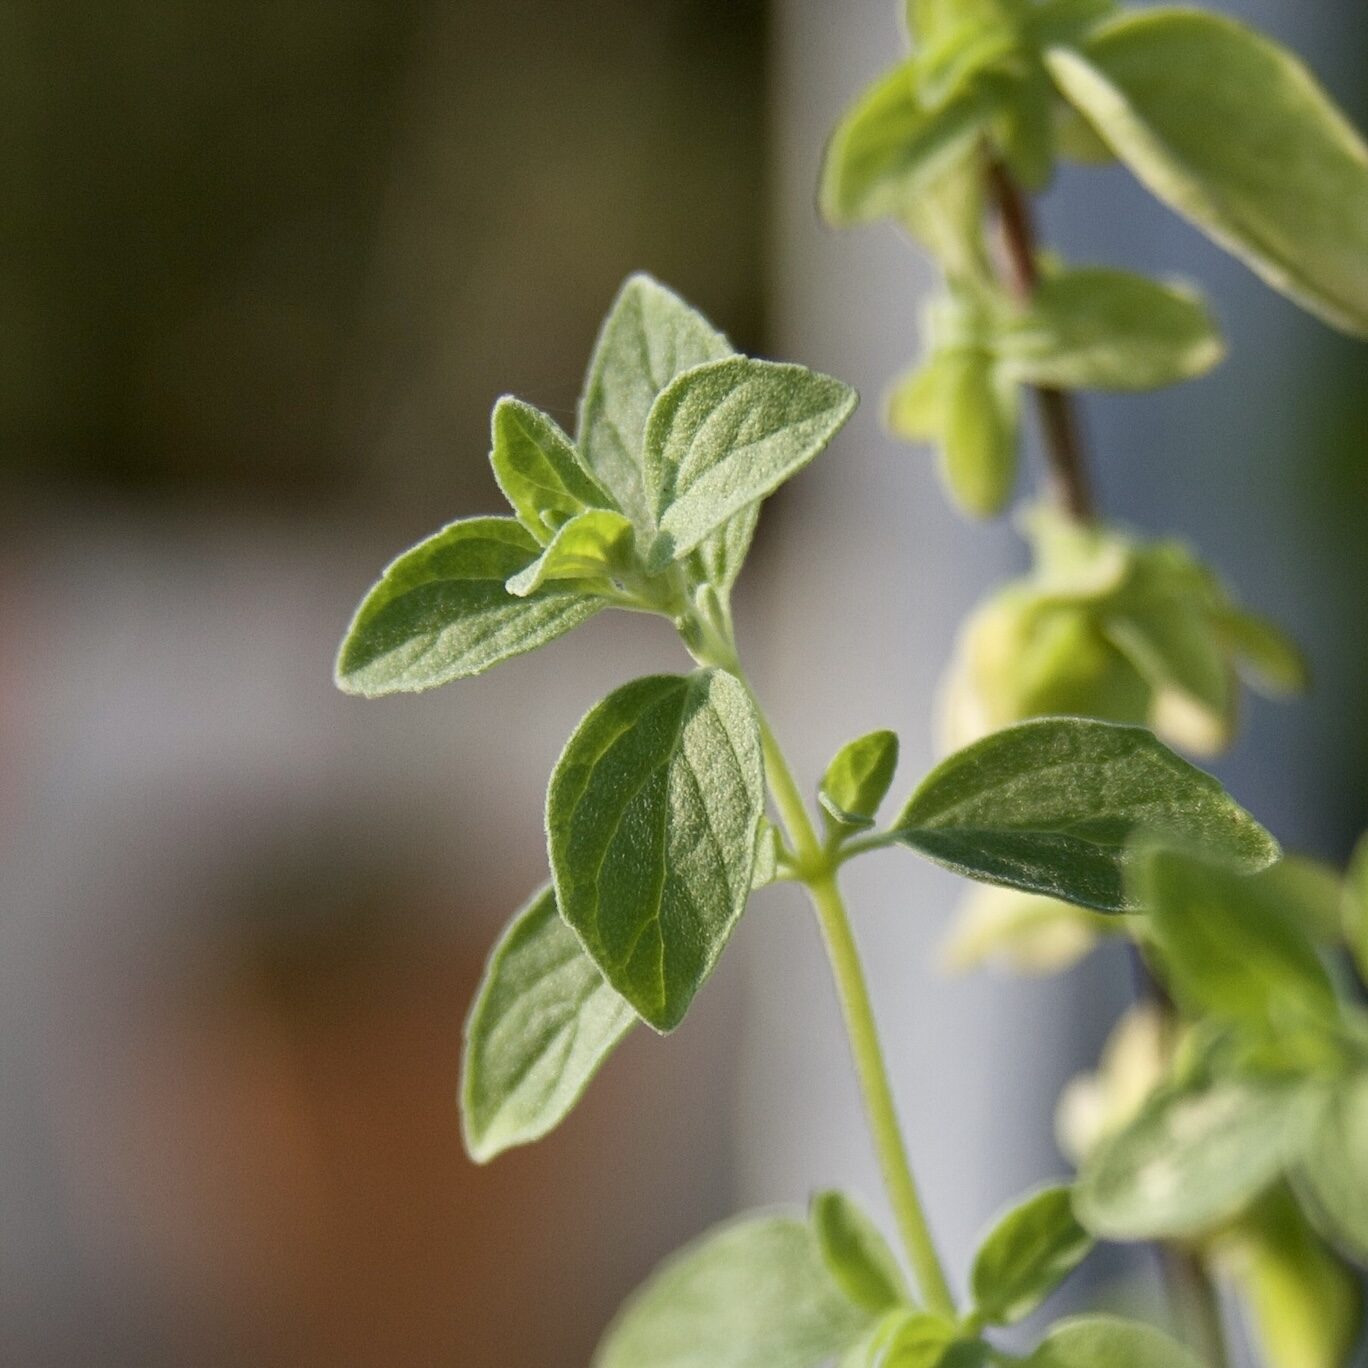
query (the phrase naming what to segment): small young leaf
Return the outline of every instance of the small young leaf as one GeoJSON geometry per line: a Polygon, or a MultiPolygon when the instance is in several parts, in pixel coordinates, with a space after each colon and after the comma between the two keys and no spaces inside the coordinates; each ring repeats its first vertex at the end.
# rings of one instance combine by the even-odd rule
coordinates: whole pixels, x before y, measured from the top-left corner
{"type": "Polygon", "coordinates": [[[711,585],[717,590],[724,604],[728,602],[730,593],[748,552],[760,514],[760,503],[756,502],[740,510],[712,533],[685,558],[685,570],[691,582],[711,585]]]}
{"type": "Polygon", "coordinates": [[[932,1313],[908,1308],[889,1312],[841,1362],[840,1368],[942,1368],[974,1368],[976,1357],[964,1363],[949,1351],[970,1347],[966,1342],[956,1343],[957,1329],[954,1323],[932,1313]]]}
{"type": "Polygon", "coordinates": [[[1343,938],[1341,913],[1344,893],[1344,881],[1337,870],[1327,863],[1311,857],[1286,854],[1281,860],[1254,877],[1258,886],[1301,931],[1317,945],[1332,946],[1340,944],[1343,938]]]}
{"type": "Polygon", "coordinates": [[[670,1258],[626,1304],[602,1342],[592,1363],[600,1368],[815,1368],[856,1342],[871,1324],[872,1314],[850,1303],[831,1279],[810,1226],[796,1217],[752,1216],[716,1229],[670,1258]]]}
{"type": "Polygon", "coordinates": [[[1082,1223],[1097,1236],[1127,1240],[1175,1237],[1200,1234],[1238,1213],[1276,1178],[1294,1152],[1305,1110],[1304,1098],[1295,1087],[1227,1079],[1158,1092],[1124,1129],[1102,1141],[1084,1162],[1075,1190],[1074,1207],[1082,1223]]]}
{"type": "Polygon", "coordinates": [[[652,407],[646,431],[644,462],[647,497],[659,534],[647,557],[648,569],[657,571],[689,552],[740,511],[761,500],[815,457],[854,411],[858,395],[845,383],[798,366],[736,356],[685,371],[669,384],[652,407]]]}
{"type": "Polygon", "coordinates": [[[933,111],[923,107],[916,94],[915,64],[908,62],[892,70],[859,98],[839,122],[826,151],[820,193],[821,212],[835,225],[850,225],[905,213],[943,172],[972,149],[984,127],[988,110],[974,93],[960,94],[933,111]]]}
{"type": "Polygon", "coordinates": [[[870,733],[844,745],[829,764],[819,789],[819,798],[825,810],[836,823],[845,827],[866,828],[872,826],[875,813],[885,797],[892,782],[897,764],[899,746],[897,735],[887,729],[870,733]]]}
{"type": "Polygon", "coordinates": [[[1252,871],[1270,864],[1280,853],[1274,839],[1228,796],[1214,779],[1177,757],[1145,730],[1078,718],[1044,718],[998,731],[947,758],[926,777],[893,825],[895,838],[939,863],[972,878],[1060,898],[1103,911],[1131,911],[1138,905],[1123,876],[1135,856],[1130,843],[1143,831],[1174,835],[1185,845],[1252,871]]]}
{"type": "Polygon", "coordinates": [[[850,1199],[840,1192],[828,1191],[815,1196],[811,1205],[811,1220],[823,1259],[832,1278],[853,1304],[871,1312],[882,1312],[906,1300],[906,1287],[899,1265],[886,1241],[864,1212],[850,1199]]]}
{"type": "Polygon", "coordinates": [[[1335,991],[1309,937],[1284,910],[1261,879],[1242,878],[1226,869],[1176,851],[1154,851],[1141,858],[1135,871],[1136,901],[1148,909],[1150,927],[1163,953],[1167,986],[1182,1006],[1255,1030],[1286,1035],[1309,1027],[1332,1028],[1340,1016],[1335,991]]]}
{"type": "Polygon", "coordinates": [[[589,367],[579,414],[578,439],[581,457],[600,482],[616,496],[619,506],[644,529],[650,527],[641,469],[642,449],[648,416],[658,394],[683,370],[734,354],[730,341],[680,298],[646,274],[636,273],[625,282],[604,322],[589,367]]]}
{"type": "Polygon", "coordinates": [[[609,982],[658,1031],[677,1027],[699,986],[711,971],[743,909],[750,889],[764,799],[764,778],[757,721],[748,693],[731,674],[711,669],[686,676],[654,676],[636,680],[611,694],[584,718],[563,751],[549,782],[546,816],[552,874],[561,911],[609,982]]]}
{"type": "Polygon", "coordinates": [[[1056,47],[1046,60],[1059,87],[1151,191],[1245,261],[1268,282],[1332,324],[1353,333],[1368,334],[1368,149],[1304,65],[1279,45],[1232,20],[1193,9],[1163,8],[1124,14],[1094,31],[1080,49],[1056,47]]]}
{"type": "Polygon", "coordinates": [[[369,697],[398,692],[417,692],[480,673],[507,659],[542,646],[594,615],[606,604],[574,583],[558,585],[523,599],[508,594],[504,582],[530,565],[541,549],[529,532],[511,518],[477,518],[453,523],[395,560],[363,600],[343,641],[336,666],[336,682],[343,691],[369,697]]]}
{"type": "Polygon", "coordinates": [[[1066,1320],[1053,1326],[1035,1351],[1023,1362],[1030,1368],[1204,1368],[1203,1364],[1189,1351],[1166,1335],[1150,1326],[1102,1315],[1089,1315],[1066,1320]]]}
{"type": "Polygon", "coordinates": [[[623,514],[605,509],[593,509],[576,515],[561,525],[539,558],[507,581],[506,588],[515,596],[526,597],[551,581],[611,578],[632,562],[635,537],[633,525],[623,514]]]}
{"type": "Polygon", "coordinates": [[[1364,835],[1357,844],[1346,875],[1343,897],[1344,934],[1361,976],[1368,981],[1368,835],[1364,835]]]}
{"type": "Polygon", "coordinates": [[[1015,385],[999,373],[987,352],[964,347],[947,355],[943,374],[944,429],[942,435],[942,466],[945,480],[958,505],[972,516],[989,517],[1000,513],[1010,496],[1015,482],[1018,438],[1017,392],[1015,385]]]}
{"type": "Polygon", "coordinates": [[[1213,608],[1212,617],[1217,631],[1253,687],[1274,698],[1284,698],[1305,692],[1310,683],[1310,672],[1306,660],[1294,642],[1268,619],[1225,604],[1213,608]]]}
{"type": "Polygon", "coordinates": [[[939,442],[945,429],[948,387],[955,369],[952,353],[936,352],[925,363],[899,378],[889,395],[886,404],[886,420],[890,431],[900,439],[910,442],[939,442]]]}
{"type": "Polygon", "coordinates": [[[1362,1069],[1335,1085],[1312,1127],[1298,1159],[1295,1174],[1297,1188],[1308,1208],[1308,1213],[1331,1243],[1362,1266],[1368,1266],[1368,1069],[1362,1069]]]}
{"type": "Polygon", "coordinates": [[[1012,377],[1038,386],[1144,391],[1202,375],[1221,360],[1224,350],[1220,336],[1200,299],[1186,288],[1158,283],[1120,271],[1093,268],[1063,271],[1043,278],[1027,309],[993,340],[995,349],[1012,377]]]}
{"type": "Polygon", "coordinates": [[[539,1139],[556,1126],[576,1104],[600,1066],[637,1020],[630,1007],[608,986],[559,914],[549,886],[534,896],[512,922],[492,954],[466,1026],[461,1089],[462,1121],[467,1151],[476,1162],[485,1163],[509,1148],[539,1139]]]}
{"type": "Polygon", "coordinates": [[[1035,1193],[1007,1213],[982,1241],[972,1269],[971,1286],[978,1312],[990,1324],[1011,1324],[1029,1315],[1088,1254],[1095,1242],[1074,1217],[1068,1186],[1054,1186],[1035,1193]]]}
{"type": "Polygon", "coordinates": [[[757,833],[756,853],[751,883],[752,891],[766,886],[776,881],[778,874],[779,854],[783,844],[780,832],[768,819],[762,817],[757,833]]]}
{"type": "Polygon", "coordinates": [[[611,508],[613,501],[580,465],[573,444],[552,419],[526,403],[505,395],[493,409],[491,462],[495,478],[523,525],[544,545],[551,541],[559,524],[590,508],[611,508]]]}

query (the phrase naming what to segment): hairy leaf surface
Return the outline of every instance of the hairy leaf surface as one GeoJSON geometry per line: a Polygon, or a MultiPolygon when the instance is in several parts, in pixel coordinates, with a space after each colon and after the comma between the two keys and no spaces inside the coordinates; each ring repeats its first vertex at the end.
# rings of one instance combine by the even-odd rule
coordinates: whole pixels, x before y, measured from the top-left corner
{"type": "Polygon", "coordinates": [[[466,1027],[461,1092],[462,1119],[467,1150],[475,1161],[484,1163],[510,1147],[540,1139],[572,1110],[600,1066],[638,1019],[629,1006],[605,981],[558,913],[553,892],[548,886],[535,895],[514,919],[493,951],[466,1027]]]}
{"type": "Polygon", "coordinates": [[[336,667],[336,683],[346,692],[368,696],[420,691],[483,672],[502,661],[544,645],[599,612],[605,602],[574,583],[559,584],[521,599],[508,593],[505,582],[525,569],[541,552],[538,543],[522,525],[510,518],[477,518],[453,523],[395,560],[363,600],[343,641],[336,667]]]}
{"type": "Polygon", "coordinates": [[[687,676],[652,676],[632,682],[607,697],[585,717],[569,741],[551,778],[546,805],[552,874],[561,911],[613,987],[655,1028],[667,1032],[680,1022],[694,994],[712,968],[743,909],[751,884],[764,797],[764,779],[757,720],[745,689],[731,674],[712,669],[687,676]]]}
{"type": "Polygon", "coordinates": [[[809,462],[824,448],[856,407],[857,394],[843,382],[794,365],[734,356],[695,368],[677,377],[661,394],[652,409],[646,432],[644,455],[647,497],[659,536],[648,553],[648,568],[658,570],[689,552],[737,514],[762,499],[809,462]]]}
{"type": "Polygon", "coordinates": [[[628,1302],[605,1337],[594,1360],[595,1368],[788,1368],[815,1368],[857,1340],[870,1324],[873,1316],[844,1297],[828,1272],[811,1227],[801,1219],[781,1215],[752,1216],[718,1228],[670,1258],[628,1302]]]}
{"type": "Polygon", "coordinates": [[[927,776],[892,826],[896,838],[934,860],[969,877],[1059,898],[1103,911],[1130,911],[1139,905],[1124,876],[1135,857],[1132,841],[1145,831],[1171,835],[1185,844],[1249,870],[1261,869],[1278,857],[1277,843],[1210,777],[1181,759],[1143,729],[1078,718],[1046,718],[1022,723],[992,734],[948,757],[927,776]]]}

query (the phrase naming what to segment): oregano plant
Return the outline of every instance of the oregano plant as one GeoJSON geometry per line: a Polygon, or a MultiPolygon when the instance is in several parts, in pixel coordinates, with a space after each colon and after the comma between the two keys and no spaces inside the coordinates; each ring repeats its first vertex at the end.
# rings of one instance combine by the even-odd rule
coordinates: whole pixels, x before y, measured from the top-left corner
{"type": "Polygon", "coordinates": [[[363,697],[420,691],[481,673],[614,608],[666,619],[682,645],[680,672],[625,681],[584,715],[551,772],[546,796],[547,875],[495,946],[467,1022],[460,1094],[466,1149],[482,1164],[557,1127],[632,1028],[670,1033],[691,1010],[757,890],[782,882],[803,887],[822,931],[900,1247],[895,1250],[851,1194],[825,1190],[793,1209],[749,1214],[702,1235],[637,1290],[602,1338],[597,1368],[933,1368],[1008,1362],[999,1332],[1035,1312],[1101,1239],[1159,1241],[1177,1302],[1177,1334],[1094,1313],[1050,1324],[1021,1362],[1040,1368],[1221,1368],[1226,1352],[1213,1276],[1227,1280],[1250,1307],[1262,1358],[1274,1368],[1338,1368],[1353,1352],[1368,1239],[1368,1017],[1353,987],[1368,971],[1368,845],[1345,875],[1282,853],[1274,837],[1182,752],[1209,754],[1229,742],[1238,719],[1238,674],[1278,695],[1300,691],[1307,671],[1291,639],[1242,604],[1186,544],[1144,538],[1103,520],[1093,501],[1072,395],[1083,389],[1149,389],[1202,375],[1226,352],[1210,312],[1192,286],[1060,261],[1037,242],[1028,197],[1050,182],[1058,159],[1123,161],[1152,192],[1328,323],[1368,334],[1368,150],[1296,57],[1236,22],[1192,8],[1124,10],[1106,0],[909,0],[910,52],[852,106],[828,146],[820,205],[837,225],[890,218],[941,266],[945,291],[927,310],[922,360],[893,386],[885,411],[894,434],[935,447],[955,503],[977,517],[1000,514],[1014,498],[1023,413],[1036,408],[1050,491],[1020,512],[1033,567],[974,612],[948,672],[938,723],[948,754],[914,783],[898,775],[898,737],[882,730],[851,740],[810,787],[793,774],[744,663],[730,602],[764,500],[828,447],[857,405],[849,385],[794,364],[744,356],[680,297],[645,274],[630,277],[609,309],[590,360],[573,435],[523,399],[501,398],[492,413],[491,466],[510,513],[453,522],[394,561],[361,603],[337,657],[338,686],[363,697]],[[1061,1099],[1060,1133],[1080,1175],[1030,1192],[991,1223],[968,1270],[943,1265],[904,1138],[840,877],[845,864],[880,851],[911,852],[960,874],[975,890],[951,941],[961,964],[998,956],[1033,970],[1070,964],[1103,937],[1129,940],[1143,984],[1098,1068],[1061,1099]]]}

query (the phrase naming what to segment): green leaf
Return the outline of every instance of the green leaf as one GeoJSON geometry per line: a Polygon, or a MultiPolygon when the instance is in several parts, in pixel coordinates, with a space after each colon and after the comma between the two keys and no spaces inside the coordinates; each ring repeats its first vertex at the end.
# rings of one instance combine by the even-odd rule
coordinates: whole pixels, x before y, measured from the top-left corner
{"type": "Polygon", "coordinates": [[[823,807],[838,825],[855,828],[867,828],[873,825],[874,816],[888,791],[893,779],[898,759],[899,745],[896,733],[881,729],[854,740],[841,748],[828,766],[819,789],[819,798],[823,807]]]}
{"type": "Polygon", "coordinates": [[[758,500],[735,514],[705,539],[685,560],[686,572],[691,582],[712,585],[726,603],[748,552],[760,514],[760,504],[758,500]]]}
{"type": "Polygon", "coordinates": [[[642,474],[642,451],[648,416],[657,396],[682,371],[735,353],[727,338],[672,292],[646,274],[637,273],[625,281],[600,331],[587,376],[579,413],[578,440],[581,457],[598,480],[615,495],[619,505],[645,530],[650,526],[642,474]]]}
{"type": "Polygon", "coordinates": [[[1125,881],[1135,836],[1145,832],[1177,835],[1185,845],[1252,871],[1270,864],[1280,852],[1272,837],[1229,797],[1215,780],[1178,757],[1143,729],[1077,718],[1046,718],[1022,723],[991,735],[948,757],[926,777],[893,825],[892,836],[935,861],[972,878],[1060,898],[1103,911],[1134,911],[1138,903],[1125,881]]]}
{"type": "Polygon", "coordinates": [[[1270,620],[1226,604],[1213,609],[1213,621],[1227,648],[1237,659],[1242,671],[1254,687],[1275,698],[1289,697],[1305,692],[1310,683],[1310,670],[1298,646],[1270,620]]]}
{"type": "Polygon", "coordinates": [[[518,399],[504,395],[493,409],[491,462],[495,478],[522,523],[543,546],[550,541],[561,523],[588,509],[612,507],[612,500],[582,467],[571,441],[551,418],[518,399]]]}
{"type": "Polygon", "coordinates": [[[1284,1185],[1279,1185],[1211,1249],[1218,1273],[1231,1279],[1251,1314],[1263,1360],[1271,1368],[1342,1368],[1349,1361],[1362,1321],[1362,1296],[1358,1277],[1330,1251],[1312,1229],[1284,1185]]]}
{"type": "Polygon", "coordinates": [[[779,875],[779,855],[783,845],[782,837],[777,827],[767,819],[762,817],[757,833],[756,853],[751,884],[752,891],[768,885],[776,881],[779,875]]]}
{"type": "Polygon", "coordinates": [[[561,911],[609,982],[657,1031],[673,1030],[714,965],[744,907],[750,889],[764,798],[764,778],[758,727],[749,695],[733,676],[717,669],[682,676],[654,676],[636,680],[611,694],[584,718],[563,751],[549,782],[546,819],[553,879],[561,911]]]}
{"type": "Polygon", "coordinates": [[[1300,61],[1276,43],[1227,18],[1190,9],[1168,8],[1125,14],[1095,30],[1080,49],[1053,48],[1046,60],[1063,94],[1082,111],[1131,170],[1156,195],[1250,265],[1264,279],[1334,325],[1353,333],[1368,333],[1368,152],[1359,136],[1300,61]]]}
{"type": "Polygon", "coordinates": [[[1256,876],[1256,880],[1267,898],[1271,900],[1314,942],[1320,945],[1338,945],[1342,939],[1341,911],[1344,892],[1344,881],[1336,870],[1325,862],[1306,856],[1286,855],[1279,862],[1256,876]]]}
{"type": "Polygon", "coordinates": [[[606,1058],[638,1020],[628,1005],[606,983],[559,914],[550,887],[539,891],[517,915],[493,951],[466,1025],[461,1090],[462,1121],[467,1151],[477,1163],[487,1162],[506,1149],[542,1138],[569,1114],[606,1058]]]}
{"type": "Polygon", "coordinates": [[[954,1323],[932,1313],[906,1308],[888,1313],[842,1361],[841,1368],[939,1368],[943,1363],[948,1368],[968,1368],[977,1361],[976,1357],[962,1363],[950,1353],[952,1349],[969,1349],[969,1343],[956,1343],[957,1329],[954,1323]]]}
{"type": "Polygon", "coordinates": [[[1359,840],[1352,857],[1346,877],[1343,898],[1344,934],[1361,976],[1368,981],[1368,835],[1359,840]]]}
{"type": "Polygon", "coordinates": [[[1167,987],[1180,1003],[1195,1014],[1208,1014],[1252,1029],[1284,1035],[1312,1025],[1332,1030],[1340,1015],[1334,988],[1309,938],[1259,879],[1241,878],[1229,870],[1175,851],[1154,851],[1142,858],[1136,870],[1136,901],[1148,909],[1150,927],[1163,953],[1167,987]]]}
{"type": "Polygon", "coordinates": [[[928,361],[899,378],[886,400],[886,423],[894,435],[908,442],[938,442],[944,430],[946,417],[946,393],[955,369],[951,353],[935,352],[928,361]]]}
{"type": "Polygon", "coordinates": [[[857,1341],[871,1323],[870,1314],[849,1302],[831,1279],[810,1226],[796,1217],[753,1216],[716,1229],[669,1259],[629,1301],[605,1336],[594,1359],[594,1368],[797,1368],[814,1368],[857,1341]]]}
{"type": "Polygon", "coordinates": [[[821,1192],[812,1199],[810,1216],[822,1257],[835,1283],[853,1304],[871,1312],[881,1312],[906,1300],[907,1291],[901,1270],[888,1244],[869,1218],[852,1200],[839,1191],[821,1192]]]}
{"type": "Polygon", "coordinates": [[[630,566],[634,558],[635,535],[632,523],[622,513],[601,509],[595,509],[578,514],[560,526],[539,558],[507,581],[506,588],[514,596],[525,597],[552,581],[610,579],[630,566]]]}
{"type": "Polygon", "coordinates": [[[933,110],[923,107],[916,94],[916,67],[910,61],[894,69],[861,96],[839,122],[826,151],[820,193],[821,210],[833,225],[850,225],[903,214],[914,208],[919,197],[952,165],[970,152],[984,128],[988,110],[974,93],[965,92],[933,110]]]}
{"type": "Polygon", "coordinates": [[[1332,1088],[1300,1154],[1295,1173],[1297,1189],[1308,1208],[1308,1213],[1331,1243],[1362,1266],[1368,1266],[1368,1069],[1361,1069],[1332,1088]]]}
{"type": "Polygon", "coordinates": [[[1293,1086],[1219,1079],[1162,1091],[1154,1095],[1126,1127],[1101,1142],[1085,1160],[1075,1188],[1074,1207],[1083,1225],[1100,1237],[1131,1240],[1198,1235],[1232,1217],[1272,1183],[1294,1152],[1306,1110],[1303,1094],[1293,1086]]]}
{"type": "Polygon", "coordinates": [[[1219,334],[1198,295],[1180,286],[1162,284],[1120,271],[1093,268],[1063,271],[1043,279],[1028,307],[994,339],[995,349],[1012,378],[1036,385],[1117,390],[1147,390],[1202,375],[1221,360],[1225,351],[1219,334]]]}
{"type": "Polygon", "coordinates": [[[1049,1187],[1035,1193],[1007,1213],[984,1239],[975,1258],[971,1276],[971,1286],[977,1310],[991,1324],[1011,1324],[1030,1314],[1091,1251],[1094,1241],[1074,1217],[1068,1185],[1049,1187]]]}
{"type": "Polygon", "coordinates": [[[990,518],[1001,511],[1012,493],[1016,472],[1018,420],[1016,387],[1000,374],[987,352],[966,348],[948,353],[941,379],[944,386],[944,429],[942,435],[942,471],[947,484],[958,505],[970,515],[990,518]]]}
{"type": "Polygon", "coordinates": [[[647,556],[648,570],[657,571],[689,552],[732,517],[766,496],[815,457],[850,416],[858,402],[856,392],[843,382],[794,365],[731,357],[687,370],[668,385],[653,405],[646,431],[644,464],[647,496],[659,533],[647,556]]]}
{"type": "Polygon", "coordinates": [[[1052,1327],[1035,1351],[1023,1362],[1031,1368],[1203,1368],[1201,1362],[1185,1348],[1151,1326],[1100,1315],[1089,1315],[1066,1320],[1052,1327]]]}
{"type": "Polygon", "coordinates": [[[369,697],[399,692],[417,692],[482,672],[503,661],[542,646],[596,614],[606,603],[574,584],[560,584],[526,598],[513,597],[504,584],[538,556],[540,546],[517,521],[507,518],[477,518],[453,523],[396,559],[364,598],[343,641],[336,666],[336,682],[343,691],[369,697]]]}

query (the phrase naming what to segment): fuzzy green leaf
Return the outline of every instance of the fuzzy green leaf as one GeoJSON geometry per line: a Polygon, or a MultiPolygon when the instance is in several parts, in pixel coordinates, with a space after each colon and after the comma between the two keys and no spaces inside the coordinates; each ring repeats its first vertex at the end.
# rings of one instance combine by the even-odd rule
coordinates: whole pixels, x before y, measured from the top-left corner
{"type": "Polygon", "coordinates": [[[642,450],[648,416],[658,395],[681,371],[734,354],[730,341],[678,296],[646,274],[637,273],[625,281],[600,331],[588,372],[577,425],[580,456],[597,479],[616,496],[619,505],[644,529],[650,526],[642,474],[642,450]]]}
{"type": "Polygon", "coordinates": [[[1022,723],[988,736],[947,758],[926,777],[892,827],[894,837],[939,863],[972,878],[1060,898],[1103,911],[1130,911],[1137,906],[1133,891],[1126,888],[1125,872],[1135,857],[1131,842],[1142,832],[1176,835],[1185,844],[1250,871],[1269,865],[1279,854],[1274,839],[1231,799],[1214,779],[1188,764],[1142,729],[1077,718],[1046,718],[1022,723]]]}
{"type": "Polygon", "coordinates": [[[906,1286],[897,1261],[884,1238],[866,1214],[849,1198],[840,1192],[826,1191],[815,1196],[811,1205],[811,1220],[823,1259],[834,1281],[853,1304],[872,1312],[881,1312],[907,1299],[906,1286]]]}
{"type": "Polygon", "coordinates": [[[1023,1362],[1030,1368],[1203,1368],[1202,1363],[1189,1351],[1166,1335],[1150,1326],[1102,1315],[1088,1315],[1060,1322],[1051,1328],[1035,1351],[1023,1362]]]}
{"type": "Polygon", "coordinates": [[[601,579],[613,577],[632,563],[635,538],[633,525],[622,513],[604,509],[593,509],[576,515],[560,526],[539,558],[508,581],[506,587],[514,596],[525,597],[552,581],[601,579]]]}
{"type": "Polygon", "coordinates": [[[536,1141],[555,1127],[573,1108],[602,1064],[637,1020],[629,1005],[609,987],[559,914],[549,886],[536,894],[514,919],[492,953],[466,1026],[461,1089],[461,1109],[466,1148],[473,1159],[483,1164],[510,1147],[536,1141]]]}
{"type": "Polygon", "coordinates": [[[1079,49],[1054,47],[1046,58],[1058,86],[1151,191],[1245,261],[1268,282],[1336,326],[1356,334],[1368,333],[1368,148],[1302,63],[1279,45],[1232,20],[1193,9],[1165,8],[1125,14],[1095,30],[1079,49]]]}
{"type": "Polygon", "coordinates": [[[491,421],[492,437],[491,462],[496,480],[522,523],[543,546],[550,542],[560,524],[587,509],[612,507],[612,499],[582,467],[571,441],[550,417],[529,405],[508,395],[496,402],[491,421]]]}
{"type": "Polygon", "coordinates": [[[611,985],[658,1031],[674,1029],[712,968],[743,909],[750,889],[764,798],[764,778],[757,721],[747,692],[734,677],[719,670],[638,679],[611,694],[584,718],[566,746],[550,779],[546,815],[552,874],[561,911],[611,985]]]}
{"type": "Polygon", "coordinates": [[[504,583],[535,560],[541,548],[524,526],[509,518],[477,518],[453,523],[396,559],[364,598],[343,641],[336,666],[336,682],[343,691],[369,697],[399,692],[417,692],[482,672],[507,659],[544,645],[597,613],[606,603],[576,584],[559,584],[523,599],[509,594],[504,583]]]}
{"type": "Polygon", "coordinates": [[[852,741],[841,748],[828,766],[819,789],[819,799],[829,816],[840,825],[855,828],[869,828],[891,785],[897,765],[899,745],[896,733],[881,729],[852,741]]]}
{"type": "Polygon", "coordinates": [[[916,94],[915,64],[908,62],[894,69],[861,96],[839,122],[826,152],[820,194],[821,210],[832,224],[848,225],[906,213],[942,173],[971,149],[984,128],[987,110],[977,97],[968,93],[954,97],[935,111],[923,107],[916,94]]]}
{"type": "Polygon", "coordinates": [[[814,458],[849,417],[858,402],[856,392],[843,382],[793,365],[734,356],[686,371],[669,384],[653,405],[646,431],[644,463],[647,497],[659,533],[647,556],[648,569],[659,570],[689,552],[732,517],[762,499],[814,458]]]}
{"type": "Polygon", "coordinates": [[[1155,851],[1142,858],[1136,870],[1136,900],[1148,909],[1151,929],[1163,953],[1167,985],[1179,1002],[1196,1014],[1205,1014],[1253,1029],[1285,1035],[1309,1027],[1332,1028],[1340,1016],[1335,991],[1311,941],[1262,878],[1242,878],[1226,869],[1175,851],[1155,851]]]}
{"type": "Polygon", "coordinates": [[[997,369],[987,352],[965,348],[948,353],[940,373],[943,392],[942,472],[957,505],[972,516],[989,517],[1000,513],[1010,497],[1015,483],[1018,440],[1017,387],[997,369]]]}
{"type": "Polygon", "coordinates": [[[1213,621],[1228,650],[1235,655],[1241,671],[1254,687],[1274,698],[1288,697],[1305,692],[1310,683],[1310,670],[1298,646],[1274,624],[1267,619],[1226,604],[1212,610],[1213,621]]]}
{"type": "Polygon", "coordinates": [[[1294,1152],[1304,1117],[1304,1099],[1295,1087],[1217,1079],[1157,1093],[1126,1128],[1102,1141],[1084,1162],[1075,1190],[1075,1210],[1085,1226],[1100,1237],[1131,1240],[1200,1234],[1235,1215],[1274,1181],[1294,1152]]]}
{"type": "Polygon", "coordinates": [[[1009,373],[1018,380],[1049,387],[1144,391],[1202,375],[1221,360],[1224,350],[1220,335],[1198,296],[1181,286],[1162,284],[1120,271],[1093,268],[1062,271],[1044,278],[1026,310],[994,339],[994,347],[1009,373]]]}
{"type": "Polygon", "coordinates": [[[795,1217],[773,1215],[748,1217],[716,1229],[670,1258],[630,1300],[608,1331],[594,1359],[594,1368],[797,1368],[815,1368],[859,1339],[871,1322],[871,1314],[846,1300],[829,1274],[809,1224],[795,1217]]]}
{"type": "Polygon", "coordinates": [[[971,1285],[976,1307],[985,1320],[994,1324],[1011,1324],[1029,1315],[1090,1252],[1094,1241],[1075,1218],[1068,1186],[1053,1186],[1033,1194],[1007,1213],[982,1241],[972,1268],[971,1285]]]}
{"type": "Polygon", "coordinates": [[[1298,1190],[1306,1202],[1310,1214],[1329,1241],[1361,1265],[1368,1266],[1368,1069],[1362,1069],[1336,1084],[1311,1129],[1301,1153],[1295,1174],[1298,1190]]]}

